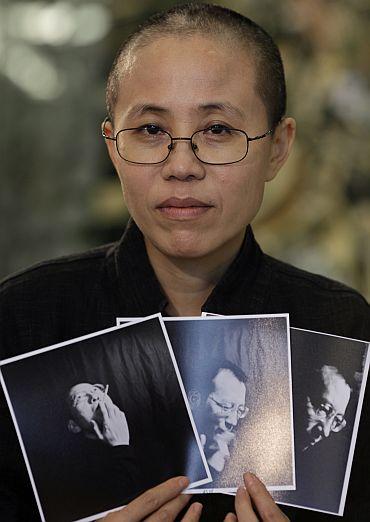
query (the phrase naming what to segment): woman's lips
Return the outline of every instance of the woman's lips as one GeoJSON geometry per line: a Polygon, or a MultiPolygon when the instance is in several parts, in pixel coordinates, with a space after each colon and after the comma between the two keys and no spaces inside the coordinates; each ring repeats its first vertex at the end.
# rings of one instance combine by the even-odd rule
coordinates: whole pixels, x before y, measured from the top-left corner
{"type": "Polygon", "coordinates": [[[208,212],[214,206],[193,198],[179,198],[173,197],[164,201],[157,206],[157,209],[164,215],[169,218],[176,219],[193,219],[202,215],[208,212]]]}

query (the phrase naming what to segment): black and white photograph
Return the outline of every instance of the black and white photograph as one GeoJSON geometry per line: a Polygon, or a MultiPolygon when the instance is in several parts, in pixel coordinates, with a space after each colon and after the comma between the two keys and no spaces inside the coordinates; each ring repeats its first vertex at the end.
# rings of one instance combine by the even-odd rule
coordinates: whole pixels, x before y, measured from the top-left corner
{"type": "MultiPolygon", "coordinates": [[[[234,492],[239,485],[243,473],[247,468],[262,478],[268,488],[274,490],[293,489],[295,485],[294,470],[293,425],[289,333],[289,320],[286,314],[273,315],[221,317],[163,318],[175,354],[198,431],[211,473],[213,481],[204,488],[197,488],[197,492],[234,492]]],[[[130,318],[118,318],[120,324],[130,318]]]]}
{"type": "Polygon", "coordinates": [[[343,514],[354,452],[369,364],[368,343],[352,339],[299,329],[291,328],[292,365],[296,464],[296,491],[274,492],[273,496],[278,502],[339,515],[343,514]]]}
{"type": "Polygon", "coordinates": [[[0,362],[1,381],[11,412],[42,520],[53,522],[72,520],[95,520],[111,510],[122,506],[147,489],[173,476],[186,475],[191,481],[190,487],[202,485],[211,481],[207,462],[198,436],[172,349],[160,315],[158,314],[133,324],[125,324],[41,349],[0,362]]]}

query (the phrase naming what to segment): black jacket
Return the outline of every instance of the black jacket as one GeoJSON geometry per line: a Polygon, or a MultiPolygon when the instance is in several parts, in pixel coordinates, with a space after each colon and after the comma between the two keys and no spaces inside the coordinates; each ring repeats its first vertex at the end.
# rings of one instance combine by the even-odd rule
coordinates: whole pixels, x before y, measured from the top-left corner
{"type": "MultiPolygon", "coordinates": [[[[131,223],[120,242],[95,249],[79,255],[65,257],[42,263],[4,280],[0,286],[0,355],[2,359],[113,326],[117,317],[142,317],[165,310],[166,299],[147,257],[142,235],[135,224],[131,223]]],[[[370,309],[363,297],[355,291],[339,283],[295,268],[265,255],[258,246],[249,227],[242,249],[203,306],[203,310],[222,315],[278,313],[289,313],[291,326],[370,341],[370,309]]],[[[0,519],[9,522],[38,520],[37,511],[23,460],[4,398],[1,396],[0,449],[0,519]]],[[[370,467],[369,420],[369,388],[365,398],[349,487],[344,520],[367,520],[370,507],[370,482],[367,475],[370,467]]],[[[233,510],[233,498],[225,495],[203,495],[199,499],[205,506],[202,520],[221,521],[227,512],[233,510]]],[[[320,522],[335,519],[329,515],[290,508],[283,508],[291,520],[320,522]]]]}

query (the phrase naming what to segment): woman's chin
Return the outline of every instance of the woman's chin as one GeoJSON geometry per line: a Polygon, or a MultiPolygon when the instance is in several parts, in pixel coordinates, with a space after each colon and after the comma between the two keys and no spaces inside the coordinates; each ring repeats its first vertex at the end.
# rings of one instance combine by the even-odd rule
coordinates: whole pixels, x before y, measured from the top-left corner
{"type": "Polygon", "coordinates": [[[205,257],[213,252],[214,248],[210,241],[205,238],[200,236],[187,234],[173,237],[171,237],[169,241],[163,242],[159,242],[158,247],[160,251],[168,257],[182,259],[197,259],[205,257]]]}

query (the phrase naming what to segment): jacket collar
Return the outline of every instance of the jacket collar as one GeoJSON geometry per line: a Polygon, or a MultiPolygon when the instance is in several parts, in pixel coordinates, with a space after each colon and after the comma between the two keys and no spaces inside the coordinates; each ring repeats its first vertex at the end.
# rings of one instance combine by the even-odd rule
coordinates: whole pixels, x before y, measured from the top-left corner
{"type": "MultiPolygon", "coordinates": [[[[160,312],[164,313],[167,301],[162,289],[148,258],[142,233],[134,222],[130,220],[124,234],[119,242],[109,250],[107,256],[108,270],[114,290],[119,302],[119,314],[127,316],[145,316],[160,312]]],[[[243,244],[238,254],[227,270],[202,307],[202,311],[230,315],[234,314],[263,313],[263,306],[268,289],[269,274],[266,266],[263,262],[264,255],[255,240],[251,227],[248,226],[243,244]]]]}

